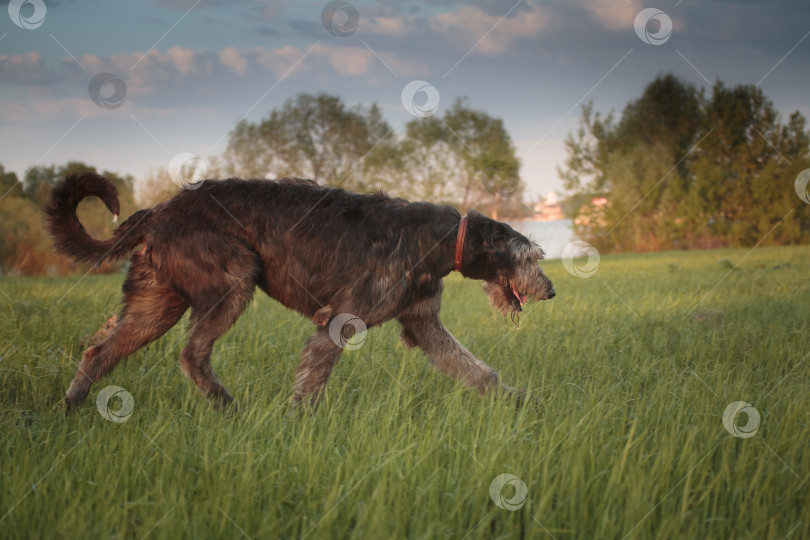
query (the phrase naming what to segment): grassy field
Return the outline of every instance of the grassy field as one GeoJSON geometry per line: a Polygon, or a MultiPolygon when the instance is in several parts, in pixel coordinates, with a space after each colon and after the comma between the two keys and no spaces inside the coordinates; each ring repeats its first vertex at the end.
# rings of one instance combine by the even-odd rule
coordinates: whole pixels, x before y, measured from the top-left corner
{"type": "MultiPolygon", "coordinates": [[[[82,337],[92,333],[117,309],[122,276],[50,279],[0,278],[0,538],[436,538],[810,538],[810,418],[809,409],[810,247],[603,257],[591,278],[572,277],[558,260],[543,265],[558,291],[556,299],[527,307],[519,329],[490,310],[479,283],[452,276],[447,279],[442,320],[469,349],[501,372],[505,382],[532,389],[538,401],[516,412],[502,401],[482,398],[434,371],[420,352],[402,347],[395,322],[370,331],[362,348],[345,352],[330,382],[325,403],[311,416],[289,415],[287,403],[298,353],[314,325],[259,294],[233,329],[214,348],[214,369],[240,402],[241,414],[235,419],[214,411],[179,370],[177,359],[185,339],[186,319],[158,342],[136,353],[95,386],[85,406],[67,418],[58,406],[80,359],[82,337]],[[94,405],[98,392],[108,384],[123,387],[135,397],[132,417],[121,423],[105,420],[94,405]],[[759,414],[759,429],[750,437],[733,436],[720,419],[725,408],[734,401],[748,402],[759,414]],[[519,509],[501,509],[490,496],[490,483],[501,473],[518,477],[499,494],[519,509]]],[[[736,426],[756,425],[756,413],[737,415],[736,426]]]]}

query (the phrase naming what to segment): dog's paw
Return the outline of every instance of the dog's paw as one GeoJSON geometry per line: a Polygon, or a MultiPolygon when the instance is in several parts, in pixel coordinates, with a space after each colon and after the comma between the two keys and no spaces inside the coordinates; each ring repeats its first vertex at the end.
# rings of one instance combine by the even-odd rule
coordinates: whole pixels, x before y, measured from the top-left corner
{"type": "Polygon", "coordinates": [[[87,389],[80,388],[78,384],[72,383],[64,398],[63,403],[66,416],[71,412],[79,408],[85,401],[89,393],[89,388],[87,389]]]}
{"type": "Polygon", "coordinates": [[[69,416],[73,412],[77,410],[81,405],[85,399],[79,400],[72,399],[66,396],[63,401],[60,402],[61,407],[63,410],[65,416],[69,416]]]}
{"type": "Polygon", "coordinates": [[[238,404],[232,396],[223,387],[217,392],[215,392],[209,395],[209,399],[214,408],[222,412],[232,416],[238,416],[239,410],[238,404]]]}
{"type": "Polygon", "coordinates": [[[228,416],[234,418],[240,417],[241,410],[236,401],[232,400],[231,402],[224,406],[218,408],[228,416]]]}

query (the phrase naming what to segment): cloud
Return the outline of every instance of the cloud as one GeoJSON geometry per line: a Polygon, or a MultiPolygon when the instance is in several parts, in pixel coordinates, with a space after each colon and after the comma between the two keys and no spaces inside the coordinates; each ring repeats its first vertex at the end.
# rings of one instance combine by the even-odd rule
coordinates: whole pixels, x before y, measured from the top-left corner
{"type": "Polygon", "coordinates": [[[154,2],[154,6],[162,9],[173,10],[186,11],[192,8],[197,9],[210,8],[214,8],[226,6],[231,6],[237,3],[247,3],[245,2],[236,2],[233,0],[157,0],[154,2]]]}
{"type": "Polygon", "coordinates": [[[362,11],[358,34],[373,37],[378,42],[383,39],[391,45],[390,49],[402,52],[415,49],[429,51],[432,58],[442,51],[468,50],[480,40],[473,54],[478,55],[493,56],[517,50],[520,40],[537,38],[549,25],[554,16],[553,9],[531,1],[517,5],[512,1],[496,1],[474,6],[466,5],[455,6],[453,1],[440,1],[434,3],[450,9],[426,14],[416,7],[405,14],[401,8],[393,6],[377,6],[362,11]]]}
{"type": "Polygon", "coordinates": [[[612,0],[592,0],[581,3],[588,13],[603,27],[610,30],[619,30],[633,28],[634,21],[636,16],[643,8],[637,0],[618,1],[612,0]]]}
{"type": "Polygon", "coordinates": [[[171,61],[174,68],[182,75],[186,75],[195,71],[194,59],[195,55],[194,51],[190,48],[184,48],[180,46],[175,46],[167,50],[167,55],[171,61]]]}
{"type": "Polygon", "coordinates": [[[258,47],[250,49],[244,51],[245,55],[257,64],[268,70],[273,71],[276,76],[280,77],[288,73],[292,75],[291,71],[295,65],[297,70],[306,70],[307,66],[303,61],[299,62],[306,51],[291,45],[287,45],[276,49],[267,49],[263,47],[258,47]]]}
{"type": "Polygon", "coordinates": [[[372,64],[377,61],[368,49],[359,47],[349,47],[331,48],[319,47],[315,53],[316,57],[324,58],[337,73],[342,76],[353,76],[364,75],[368,73],[372,64]]]}
{"type": "Polygon", "coordinates": [[[378,16],[370,15],[367,21],[362,21],[362,31],[372,34],[392,36],[400,36],[414,31],[416,27],[412,22],[415,18],[407,18],[399,15],[393,16],[388,16],[384,15],[378,16]]]}
{"type": "Polygon", "coordinates": [[[229,47],[219,52],[219,58],[223,65],[230,67],[233,71],[239,75],[244,75],[247,70],[248,63],[244,56],[241,55],[240,52],[233,47],[229,47]]]}
{"type": "MultiPolygon", "coordinates": [[[[88,85],[93,76],[103,72],[111,73],[122,79],[126,86],[126,99],[119,112],[163,110],[167,104],[178,111],[196,105],[200,105],[232,92],[232,81],[240,79],[242,88],[266,87],[269,81],[291,80],[315,74],[319,80],[359,77],[365,83],[370,82],[374,71],[383,70],[374,54],[366,48],[352,45],[327,47],[320,44],[312,50],[287,45],[273,49],[262,47],[245,48],[227,47],[219,51],[197,50],[176,45],[163,52],[153,48],[145,54],[137,51],[104,56],[85,54],[79,58],[84,70],[70,57],[55,65],[47,64],[38,52],[13,55],[0,55],[0,88],[24,90],[23,97],[7,91],[1,101],[0,119],[10,122],[41,122],[82,114],[108,114],[89,99],[88,85]]],[[[404,74],[419,72],[419,67],[386,54],[386,61],[404,74]]]]}
{"type": "Polygon", "coordinates": [[[24,54],[8,55],[4,54],[0,56],[0,80],[5,81],[16,81],[21,84],[28,84],[40,82],[49,78],[49,72],[43,62],[41,55],[37,52],[29,52],[24,54]]]}
{"type": "Polygon", "coordinates": [[[477,50],[484,55],[494,56],[512,50],[517,46],[518,40],[524,38],[533,39],[539,37],[540,32],[546,28],[550,16],[548,12],[539,6],[532,4],[518,15],[512,14],[508,17],[488,14],[478,7],[465,6],[451,12],[438,14],[430,18],[429,24],[432,31],[448,38],[451,43],[462,44],[466,47],[470,47],[478,43],[477,50]]]}

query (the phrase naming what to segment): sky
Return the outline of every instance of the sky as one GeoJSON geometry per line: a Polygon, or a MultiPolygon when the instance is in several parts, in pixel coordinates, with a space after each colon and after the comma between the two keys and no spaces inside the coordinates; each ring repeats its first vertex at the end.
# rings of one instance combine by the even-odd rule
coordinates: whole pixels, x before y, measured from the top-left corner
{"type": "Polygon", "coordinates": [[[11,0],[0,13],[0,164],[22,176],[28,167],[79,161],[141,179],[150,168],[167,166],[177,154],[192,153],[207,159],[225,151],[229,131],[241,118],[256,122],[300,92],[336,94],[350,105],[379,103],[388,122],[400,133],[415,114],[440,114],[458,97],[467,97],[470,105],[502,119],[516,146],[530,197],[563,188],[556,169],[565,161],[564,138],[578,127],[582,105],[591,101],[597,111],[618,113],[659,74],[670,73],[706,89],[719,79],[727,85],[759,85],[784,118],[797,109],[810,118],[810,1],[794,0],[780,2],[668,0],[608,0],[584,1],[486,0],[477,3],[448,0],[404,1],[263,2],[248,0],[150,0],[139,2],[111,0],[11,0]]]}

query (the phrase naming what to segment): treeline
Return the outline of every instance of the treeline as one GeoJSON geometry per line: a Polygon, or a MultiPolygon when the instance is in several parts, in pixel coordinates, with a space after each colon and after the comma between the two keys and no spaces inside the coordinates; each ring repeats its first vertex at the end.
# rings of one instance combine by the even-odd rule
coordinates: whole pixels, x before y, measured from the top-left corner
{"type": "Polygon", "coordinates": [[[280,177],[295,176],[313,179],[319,183],[362,192],[380,190],[409,199],[450,202],[462,208],[474,208],[494,216],[528,211],[521,203],[524,186],[519,174],[520,164],[514,145],[501,120],[471,106],[464,100],[458,99],[440,115],[417,115],[399,131],[385,121],[378,105],[348,107],[338,97],[325,94],[300,94],[294,99],[290,99],[260,122],[241,121],[231,133],[224,161],[227,170],[241,177],[280,177]]]}
{"type": "Polygon", "coordinates": [[[669,74],[650,82],[639,99],[629,103],[619,118],[594,112],[591,105],[584,107],[579,129],[566,140],[568,155],[560,174],[569,195],[563,207],[574,220],[576,233],[602,251],[638,251],[802,243],[810,241],[810,212],[794,190],[794,180],[801,171],[810,167],[810,141],[805,118],[797,111],[784,121],[758,86],[742,85],[730,88],[718,81],[708,94],[669,74]]]}

